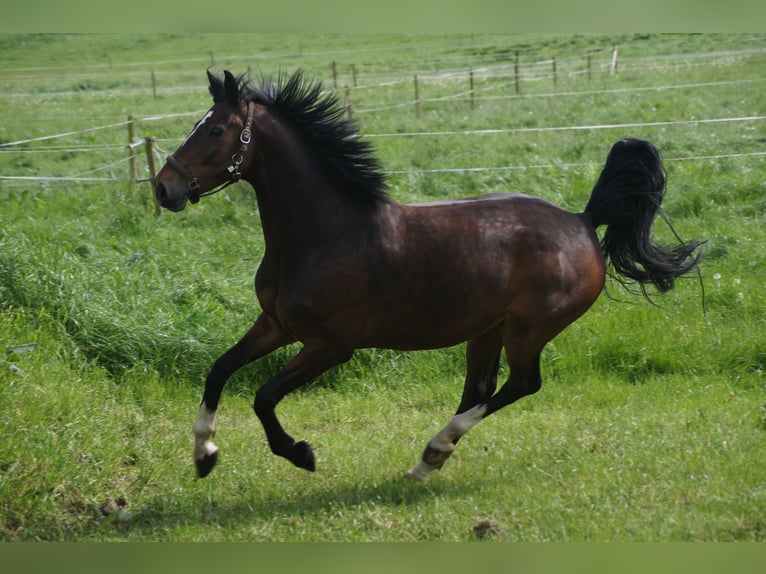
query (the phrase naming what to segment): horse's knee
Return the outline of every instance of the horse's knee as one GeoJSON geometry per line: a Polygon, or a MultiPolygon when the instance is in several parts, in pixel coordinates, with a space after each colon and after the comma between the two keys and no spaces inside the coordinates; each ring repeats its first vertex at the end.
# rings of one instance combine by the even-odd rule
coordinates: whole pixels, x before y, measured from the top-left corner
{"type": "Polygon", "coordinates": [[[488,409],[485,417],[509,405],[526,396],[532,395],[540,390],[542,386],[542,380],[540,375],[539,366],[536,365],[533,369],[524,371],[519,369],[513,370],[505,384],[486,402],[488,409]]]}
{"type": "Polygon", "coordinates": [[[540,353],[538,353],[526,368],[511,369],[511,375],[509,378],[508,386],[513,390],[514,400],[537,393],[542,388],[542,382],[540,366],[540,353]]]}
{"type": "Polygon", "coordinates": [[[542,386],[542,380],[538,377],[533,378],[515,379],[509,380],[509,383],[500,391],[505,391],[497,394],[500,396],[505,396],[505,405],[510,404],[524,397],[532,395],[538,392],[542,386]]]}
{"type": "Polygon", "coordinates": [[[255,413],[259,418],[266,413],[273,412],[276,407],[277,401],[267,392],[260,388],[256,393],[253,403],[253,409],[255,413]]]}

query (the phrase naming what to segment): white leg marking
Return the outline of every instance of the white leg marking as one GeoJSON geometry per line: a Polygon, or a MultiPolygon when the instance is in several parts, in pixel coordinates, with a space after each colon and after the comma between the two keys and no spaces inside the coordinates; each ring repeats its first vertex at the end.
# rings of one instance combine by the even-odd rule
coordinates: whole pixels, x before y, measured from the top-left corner
{"type": "Polygon", "coordinates": [[[429,441],[429,446],[440,451],[450,451],[454,449],[453,440],[464,435],[479,422],[481,421],[486,411],[486,405],[479,405],[463,413],[453,416],[447,425],[429,441]]]}
{"type": "MultiPolygon", "coordinates": [[[[486,405],[479,405],[463,413],[453,416],[449,423],[429,441],[428,446],[432,449],[445,453],[449,456],[454,449],[453,440],[464,435],[480,421],[486,412],[486,405]]],[[[421,460],[406,473],[406,477],[422,481],[425,479],[426,475],[436,469],[437,467],[421,460]]]]}
{"type": "Polygon", "coordinates": [[[420,481],[424,481],[428,473],[436,468],[420,460],[405,474],[405,477],[409,479],[414,479],[420,481]]]}
{"type": "Polygon", "coordinates": [[[195,460],[200,460],[217,452],[218,448],[211,440],[215,434],[216,428],[215,419],[216,415],[215,411],[209,410],[203,401],[193,426],[193,432],[195,436],[195,443],[194,454],[195,460]]]}

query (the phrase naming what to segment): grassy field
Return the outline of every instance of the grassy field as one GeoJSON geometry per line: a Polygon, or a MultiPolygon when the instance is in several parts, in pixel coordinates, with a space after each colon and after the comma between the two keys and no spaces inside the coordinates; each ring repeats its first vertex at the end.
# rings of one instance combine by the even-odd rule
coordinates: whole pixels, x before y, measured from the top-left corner
{"type": "MultiPolygon", "coordinates": [[[[0,540],[511,541],[763,541],[766,536],[766,303],[764,277],[766,234],[765,37],[748,35],[516,36],[256,35],[62,36],[0,35],[0,504],[0,540]],[[208,107],[206,67],[270,75],[302,67],[349,103],[360,128],[379,152],[396,201],[414,202],[510,190],[539,195],[576,211],[583,208],[612,142],[627,135],[652,140],[665,156],[669,184],[665,209],[681,237],[707,239],[702,266],[705,295],[692,276],[653,306],[613,283],[588,313],[545,348],[542,391],[481,422],[461,443],[448,464],[422,484],[402,478],[459,403],[464,368],[463,347],[420,353],[369,350],[285,399],[278,410],[287,431],[313,444],[319,469],[308,474],[271,455],[251,406],[254,392],[297,348],[288,348],[242,370],[228,384],[219,413],[220,466],[204,481],[194,477],[191,428],[210,363],[243,334],[259,311],[251,280],[264,249],[253,191],[242,183],[179,214],[154,215],[146,184],[129,182],[127,117],[135,118],[135,141],[151,135],[160,151],[172,151],[208,107]]],[[[666,243],[674,238],[661,220],[654,231],[666,243]]],[[[138,148],[138,177],[148,175],[142,148],[138,148]]]]}

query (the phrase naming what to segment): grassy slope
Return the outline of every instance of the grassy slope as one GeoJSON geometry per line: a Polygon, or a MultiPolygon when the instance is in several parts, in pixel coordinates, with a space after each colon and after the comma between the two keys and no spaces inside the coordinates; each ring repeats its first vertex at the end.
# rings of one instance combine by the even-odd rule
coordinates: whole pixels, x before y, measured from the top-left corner
{"type": "MultiPolygon", "coordinates": [[[[602,297],[591,311],[546,348],[543,391],[486,420],[464,439],[443,472],[422,485],[400,479],[431,435],[450,417],[459,397],[463,369],[462,348],[418,354],[370,351],[285,400],[279,411],[289,432],[314,444],[320,470],[309,476],[270,454],[250,407],[253,391],[291,353],[288,349],[247,368],[229,383],[220,414],[221,465],[207,481],[195,480],[190,462],[190,427],[210,362],[248,327],[257,311],[250,280],[263,250],[251,192],[242,185],[179,215],[152,216],[135,188],[118,183],[95,186],[0,182],[0,433],[0,538],[9,539],[465,540],[480,520],[494,520],[493,540],[763,540],[766,514],[764,347],[763,158],[668,162],[669,190],[666,208],[681,236],[709,239],[704,267],[707,315],[702,314],[697,282],[683,281],[655,308],[611,286],[621,303],[602,297]]],[[[620,44],[620,75],[562,76],[556,89],[563,92],[759,78],[763,55],[716,57],[713,66],[699,53],[763,48],[763,40],[740,37],[402,37],[212,37],[205,51],[182,37],[7,37],[1,38],[7,93],[35,93],[45,105],[29,110],[23,97],[2,98],[1,143],[150,115],[202,110],[208,105],[201,71],[211,60],[239,70],[251,63],[267,72],[299,65],[329,81],[329,60],[338,60],[342,86],[355,63],[362,86],[389,76],[407,81],[392,88],[358,89],[352,98],[365,133],[575,125],[754,115],[765,106],[758,84],[506,100],[423,104],[418,118],[410,105],[367,114],[363,109],[412,99],[411,77],[480,62],[508,62],[517,48],[528,62],[558,57],[560,70],[583,70],[583,50],[620,44]],[[129,62],[151,62],[161,86],[158,100],[148,87],[148,65],[129,67],[129,62]]],[[[409,201],[505,190],[529,192],[580,210],[611,142],[624,134],[653,139],[667,158],[761,151],[764,139],[758,123],[670,126],[629,130],[374,140],[387,170],[561,164],[554,168],[461,174],[392,174],[393,197],[409,201]]],[[[0,155],[0,175],[77,174],[124,156],[124,151],[57,152],[0,155]]],[[[184,134],[196,117],[139,123],[139,132],[171,139],[184,134]]],[[[78,136],[72,145],[124,145],[122,128],[78,136]]],[[[437,97],[460,91],[447,83],[423,81],[421,98],[437,97]]],[[[523,91],[529,94],[553,92],[550,82],[526,80],[523,91]]],[[[668,230],[658,223],[657,234],[670,240],[668,230]]]]}

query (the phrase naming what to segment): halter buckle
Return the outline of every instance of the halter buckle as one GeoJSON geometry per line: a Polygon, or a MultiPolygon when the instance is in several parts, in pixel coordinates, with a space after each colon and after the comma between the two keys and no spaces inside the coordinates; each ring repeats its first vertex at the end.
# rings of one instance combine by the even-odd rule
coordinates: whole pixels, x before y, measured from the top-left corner
{"type": "Polygon", "coordinates": [[[226,168],[231,177],[232,182],[236,182],[240,180],[241,176],[240,166],[243,160],[242,155],[238,154],[232,154],[232,165],[226,168]]]}
{"type": "Polygon", "coordinates": [[[187,185],[189,192],[188,196],[190,203],[194,204],[198,203],[200,198],[200,187],[198,179],[196,177],[192,177],[187,181],[187,185]]]}

